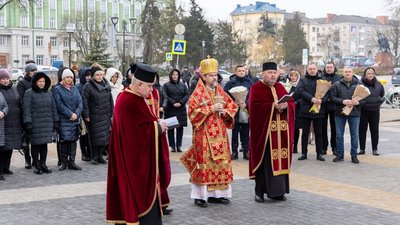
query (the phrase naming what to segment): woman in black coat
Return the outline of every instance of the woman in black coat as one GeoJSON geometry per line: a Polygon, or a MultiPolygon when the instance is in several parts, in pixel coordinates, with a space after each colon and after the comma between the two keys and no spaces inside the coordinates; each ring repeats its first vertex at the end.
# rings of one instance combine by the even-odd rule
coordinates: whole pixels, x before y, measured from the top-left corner
{"type": "Polygon", "coordinates": [[[111,88],[108,82],[104,77],[104,71],[98,67],[93,67],[91,70],[91,78],[85,85],[82,91],[83,109],[82,115],[87,125],[92,155],[92,159],[91,163],[95,165],[99,163],[104,164],[106,163],[102,155],[107,149],[109,142],[112,114],[114,105],[111,93],[111,88]]]}
{"type": "Polygon", "coordinates": [[[170,118],[176,116],[179,122],[180,126],[176,128],[176,142],[175,139],[175,129],[168,129],[168,138],[169,146],[172,152],[181,152],[182,141],[183,137],[183,127],[187,126],[187,118],[186,103],[189,98],[189,92],[186,86],[183,82],[180,82],[180,72],[178,69],[174,69],[170,72],[169,77],[170,81],[164,84],[162,88],[164,101],[162,106],[165,112],[164,117],[165,119],[170,118]]]}
{"type": "Polygon", "coordinates": [[[365,70],[361,80],[364,86],[366,86],[370,91],[370,95],[365,99],[365,103],[361,107],[361,113],[359,129],[359,136],[360,150],[358,154],[361,155],[365,154],[366,138],[366,133],[369,125],[371,136],[372,151],[373,155],[378,156],[379,127],[380,115],[380,107],[383,102],[382,99],[385,93],[383,85],[376,79],[375,71],[373,67],[369,67],[365,69],[365,70]]]}
{"type": "Polygon", "coordinates": [[[32,157],[35,168],[34,173],[36,174],[49,173],[53,172],[46,166],[48,148],[47,144],[53,142],[53,132],[58,130],[58,114],[52,93],[49,89],[51,84],[50,78],[43,72],[37,72],[32,79],[31,89],[28,89],[25,93],[23,101],[23,120],[27,131],[30,136],[32,157]]]}
{"type": "Polygon", "coordinates": [[[10,165],[13,149],[21,149],[22,122],[22,106],[20,97],[16,88],[10,80],[10,75],[8,71],[4,69],[0,69],[0,90],[6,101],[8,106],[8,113],[4,120],[5,124],[5,142],[4,151],[1,150],[5,155],[0,156],[0,160],[3,159],[4,164],[2,167],[3,173],[10,175],[14,173],[10,170],[10,165]]]}

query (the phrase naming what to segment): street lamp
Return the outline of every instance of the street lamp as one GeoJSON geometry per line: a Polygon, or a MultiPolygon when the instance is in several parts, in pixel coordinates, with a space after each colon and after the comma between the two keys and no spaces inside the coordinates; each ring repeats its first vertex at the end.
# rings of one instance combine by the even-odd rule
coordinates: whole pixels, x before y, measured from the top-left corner
{"type": "Polygon", "coordinates": [[[68,63],[70,69],[71,67],[71,40],[72,34],[74,33],[75,29],[75,24],[71,23],[68,23],[66,26],[66,31],[69,35],[69,58],[68,63]]]}
{"type": "MultiPolygon", "coordinates": [[[[123,44],[122,49],[123,47],[122,56],[122,71],[126,71],[126,66],[125,60],[126,62],[125,55],[125,50],[126,46],[125,39],[125,35],[127,31],[126,24],[127,26],[127,22],[126,20],[122,20],[122,28],[123,44]]],[[[116,32],[117,33],[122,33],[117,31],[116,25],[117,25],[119,21],[119,17],[111,17],[111,21],[113,25],[116,32]]],[[[136,22],[136,18],[130,18],[129,20],[130,24],[132,27],[134,26],[136,22]]]]}
{"type": "Polygon", "coordinates": [[[203,39],[202,44],[202,59],[206,58],[205,57],[205,42],[203,39]]]}

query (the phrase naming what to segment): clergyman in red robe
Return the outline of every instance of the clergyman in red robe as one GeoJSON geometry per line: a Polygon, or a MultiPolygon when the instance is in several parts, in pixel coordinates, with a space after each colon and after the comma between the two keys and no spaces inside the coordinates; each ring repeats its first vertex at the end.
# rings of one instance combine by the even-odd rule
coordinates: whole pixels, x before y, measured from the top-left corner
{"type": "Polygon", "coordinates": [[[193,145],[183,155],[180,159],[190,174],[190,179],[192,189],[191,196],[194,200],[195,205],[203,208],[208,206],[207,202],[221,204],[229,204],[229,199],[232,194],[230,185],[233,180],[229,140],[227,132],[227,128],[232,129],[234,125],[234,117],[238,109],[236,104],[218,83],[218,61],[214,59],[206,59],[201,62],[201,78],[199,78],[197,85],[188,102],[188,115],[193,127],[193,145]]]}
{"type": "Polygon", "coordinates": [[[161,218],[162,192],[163,187],[167,187],[171,178],[171,174],[168,155],[162,154],[165,138],[164,138],[167,127],[164,122],[159,122],[156,112],[151,106],[146,98],[152,92],[156,71],[151,66],[144,64],[138,63],[135,72],[134,80],[118,97],[115,107],[110,141],[106,201],[106,219],[108,223],[125,224],[157,225],[162,224],[161,218]]]}
{"type": "Polygon", "coordinates": [[[291,166],[293,143],[294,126],[295,104],[292,98],[284,102],[278,103],[279,99],[288,94],[283,85],[277,81],[277,64],[273,62],[268,62],[263,64],[262,80],[251,87],[249,95],[250,140],[249,174],[251,179],[255,179],[255,202],[264,202],[264,193],[268,198],[281,201],[286,199],[285,194],[289,192],[289,174],[291,166]]]}

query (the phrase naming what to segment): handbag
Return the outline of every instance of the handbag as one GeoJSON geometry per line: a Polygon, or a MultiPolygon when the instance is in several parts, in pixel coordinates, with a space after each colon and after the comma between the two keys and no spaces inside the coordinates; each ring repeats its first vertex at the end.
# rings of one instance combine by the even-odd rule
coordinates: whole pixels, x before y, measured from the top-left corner
{"type": "Polygon", "coordinates": [[[85,123],[83,119],[80,119],[79,128],[79,133],[82,137],[83,136],[87,134],[87,128],[85,123]]]}

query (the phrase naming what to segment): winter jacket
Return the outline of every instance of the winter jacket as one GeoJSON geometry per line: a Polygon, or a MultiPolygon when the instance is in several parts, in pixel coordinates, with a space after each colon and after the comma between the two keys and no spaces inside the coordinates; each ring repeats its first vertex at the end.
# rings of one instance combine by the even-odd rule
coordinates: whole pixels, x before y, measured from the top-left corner
{"type": "Polygon", "coordinates": [[[23,99],[26,89],[27,90],[31,88],[31,85],[32,77],[31,77],[27,75],[25,75],[24,78],[17,83],[17,88],[20,98],[23,99]]]}
{"type": "Polygon", "coordinates": [[[23,101],[23,121],[27,130],[30,131],[31,136],[30,140],[32,145],[39,145],[48,143],[52,142],[52,135],[54,130],[57,129],[59,119],[56,107],[52,93],[49,89],[51,82],[49,77],[45,73],[39,72],[33,76],[32,80],[31,89],[28,89],[25,93],[23,101]],[[45,78],[45,85],[43,89],[39,88],[36,83],[41,77],[45,78]]]}
{"type": "MultiPolygon", "coordinates": [[[[336,74],[336,73],[331,74],[327,74],[324,70],[324,72],[321,79],[324,80],[330,81],[332,85],[338,81],[340,80],[341,76],[337,75],[336,74]]],[[[331,101],[329,96],[325,105],[325,111],[328,112],[334,112],[336,108],[336,104],[332,102],[331,101]]],[[[325,95],[330,96],[330,91],[325,95]]]]}
{"type": "Polygon", "coordinates": [[[296,88],[296,92],[300,97],[300,104],[299,117],[308,118],[322,118],[324,117],[325,109],[325,104],[329,96],[325,95],[322,99],[321,109],[320,107],[319,113],[310,112],[311,107],[313,106],[312,99],[315,95],[316,90],[317,80],[320,80],[321,78],[318,74],[314,76],[310,76],[307,72],[306,75],[300,79],[298,83],[296,88]]]}
{"type": "Polygon", "coordinates": [[[370,81],[367,80],[364,75],[361,80],[363,85],[367,87],[370,91],[370,95],[365,99],[365,104],[362,105],[361,108],[362,111],[376,111],[380,110],[381,104],[384,102],[383,97],[385,94],[384,87],[375,77],[370,81]]]}
{"type": "Polygon", "coordinates": [[[185,69],[182,73],[182,81],[185,82],[189,82],[191,78],[192,75],[191,74],[189,70],[185,71],[185,69]]]}
{"type": "Polygon", "coordinates": [[[109,83],[111,87],[111,92],[113,99],[114,105],[115,105],[117,97],[123,89],[124,87],[122,84],[123,77],[120,71],[114,68],[108,68],[106,72],[105,78],[109,83]],[[111,81],[111,77],[116,74],[117,74],[118,77],[116,82],[114,85],[111,81]]]}
{"type": "Polygon", "coordinates": [[[189,91],[184,83],[180,81],[180,73],[178,73],[178,82],[173,81],[170,74],[170,81],[164,84],[162,88],[163,94],[163,103],[162,105],[164,109],[164,117],[167,118],[177,116],[180,126],[187,126],[187,115],[186,104],[189,98],[189,91]],[[175,103],[179,103],[182,105],[177,108],[172,105],[175,103]]]}
{"type": "Polygon", "coordinates": [[[70,91],[61,84],[55,87],[53,91],[53,96],[55,101],[58,114],[59,118],[59,137],[60,141],[76,141],[79,137],[79,122],[83,108],[82,100],[78,90],[75,86],[71,86],[70,91]],[[69,120],[74,112],[78,117],[78,119],[74,121],[69,120]]]}
{"type": "Polygon", "coordinates": [[[22,102],[20,98],[16,87],[10,82],[8,86],[0,85],[0,90],[4,97],[7,103],[8,107],[8,113],[5,119],[5,148],[3,148],[7,150],[14,149],[21,149],[22,121],[22,102]]]}
{"type": "Polygon", "coordinates": [[[84,85],[82,93],[83,107],[82,116],[84,120],[88,118],[91,120],[87,124],[87,126],[92,147],[93,146],[104,146],[108,145],[111,125],[111,121],[113,110],[114,105],[111,93],[111,88],[107,80],[103,79],[103,80],[100,84],[92,79],[84,85]]]}
{"type": "MultiPolygon", "coordinates": [[[[5,146],[5,119],[8,113],[8,106],[5,98],[0,92],[0,111],[4,113],[4,117],[1,119],[0,120],[0,146],[5,146]]],[[[0,149],[8,150],[9,149],[1,148],[0,149]]]]}
{"type": "MultiPolygon", "coordinates": [[[[353,76],[351,83],[349,86],[345,82],[343,77],[337,82],[333,85],[331,89],[331,93],[330,97],[332,102],[336,103],[335,115],[342,116],[343,116],[342,111],[342,110],[345,106],[342,101],[346,99],[351,100],[352,96],[356,87],[360,82],[357,77],[353,76]]],[[[355,106],[353,106],[353,108],[349,116],[359,116],[361,115],[360,110],[361,106],[365,103],[365,99],[364,99],[362,100],[361,100],[359,105],[355,106]]]]}
{"type": "Polygon", "coordinates": [[[86,73],[91,73],[91,70],[88,68],[82,68],[81,70],[80,68],[79,75],[79,85],[78,83],[77,88],[80,94],[81,94],[84,86],[87,83],[86,78],[86,73]]]}
{"type": "MultiPolygon", "coordinates": [[[[246,87],[248,91],[250,91],[250,87],[254,84],[253,80],[249,77],[248,76],[240,77],[233,75],[233,77],[231,76],[229,81],[225,84],[224,89],[225,92],[234,100],[235,100],[234,98],[229,91],[231,89],[235,87],[242,86],[246,87]]],[[[235,115],[235,123],[239,123],[239,116],[241,108],[239,108],[239,109],[235,115]]],[[[245,104],[246,102],[246,111],[248,103],[247,100],[248,96],[246,98],[245,104]]]]}

